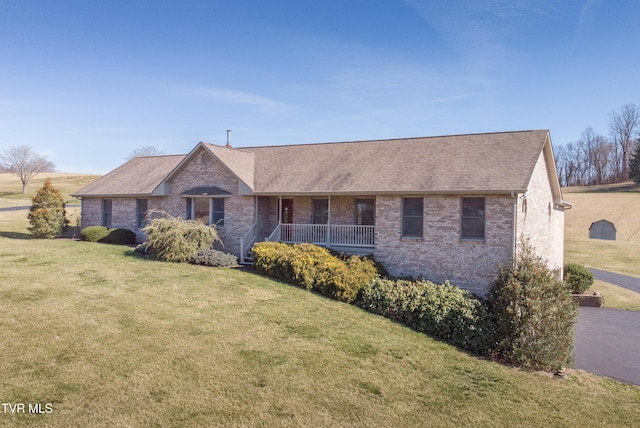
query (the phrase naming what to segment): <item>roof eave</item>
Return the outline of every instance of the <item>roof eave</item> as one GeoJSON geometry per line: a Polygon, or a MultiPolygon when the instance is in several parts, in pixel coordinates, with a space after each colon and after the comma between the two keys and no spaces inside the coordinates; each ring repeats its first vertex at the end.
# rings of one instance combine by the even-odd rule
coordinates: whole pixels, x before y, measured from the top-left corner
{"type": "Polygon", "coordinates": [[[270,191],[264,192],[256,191],[253,195],[260,196],[352,196],[381,196],[404,195],[509,195],[526,192],[526,188],[519,188],[517,189],[462,189],[440,190],[414,190],[392,191],[358,190],[353,190],[337,191],[333,190],[321,191],[270,191]]]}
{"type": "Polygon", "coordinates": [[[70,196],[80,199],[85,198],[140,198],[144,197],[145,198],[157,196],[151,193],[138,193],[134,194],[71,194],[70,196]]]}

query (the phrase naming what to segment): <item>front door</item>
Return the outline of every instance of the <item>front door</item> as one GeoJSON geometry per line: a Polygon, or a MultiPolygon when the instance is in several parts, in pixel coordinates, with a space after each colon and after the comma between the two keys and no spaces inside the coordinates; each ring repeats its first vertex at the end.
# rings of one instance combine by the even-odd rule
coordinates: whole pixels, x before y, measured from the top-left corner
{"type": "MultiPolygon", "coordinates": [[[[281,212],[282,218],[281,223],[286,224],[293,224],[293,199],[281,199],[281,212]]],[[[281,232],[282,240],[286,242],[291,241],[292,237],[292,232],[291,227],[283,226],[281,232]]]]}
{"type": "Polygon", "coordinates": [[[293,199],[282,199],[282,223],[290,224],[293,223],[293,199]]]}

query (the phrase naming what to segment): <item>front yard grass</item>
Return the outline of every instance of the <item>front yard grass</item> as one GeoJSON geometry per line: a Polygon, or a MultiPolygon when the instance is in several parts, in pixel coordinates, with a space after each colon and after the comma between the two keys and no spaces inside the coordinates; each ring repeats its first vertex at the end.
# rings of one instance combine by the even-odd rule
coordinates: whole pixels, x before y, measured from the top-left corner
{"type": "Polygon", "coordinates": [[[0,235],[0,372],[0,396],[3,403],[51,403],[53,412],[40,415],[0,413],[0,426],[355,426],[638,426],[640,422],[640,388],[573,370],[567,380],[560,380],[544,374],[523,371],[480,359],[388,320],[335,301],[245,271],[159,262],[141,258],[125,247],[66,240],[15,239],[0,235]]]}

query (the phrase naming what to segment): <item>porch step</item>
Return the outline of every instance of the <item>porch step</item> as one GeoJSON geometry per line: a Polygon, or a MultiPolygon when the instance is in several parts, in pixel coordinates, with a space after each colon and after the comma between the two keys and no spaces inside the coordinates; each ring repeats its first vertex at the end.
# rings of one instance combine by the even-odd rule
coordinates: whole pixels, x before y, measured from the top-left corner
{"type": "Polygon", "coordinates": [[[253,254],[251,250],[249,250],[245,253],[244,258],[244,265],[253,265],[253,254]]]}

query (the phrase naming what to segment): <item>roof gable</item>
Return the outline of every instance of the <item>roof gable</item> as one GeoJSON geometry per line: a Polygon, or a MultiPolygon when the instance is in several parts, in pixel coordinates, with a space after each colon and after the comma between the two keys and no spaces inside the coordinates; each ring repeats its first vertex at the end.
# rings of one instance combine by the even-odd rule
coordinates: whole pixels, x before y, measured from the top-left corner
{"type": "Polygon", "coordinates": [[[250,190],[254,190],[254,154],[229,147],[224,147],[202,142],[200,142],[173,170],[166,178],[165,181],[169,181],[197,156],[201,148],[209,153],[226,168],[230,172],[246,185],[250,190]]]}

